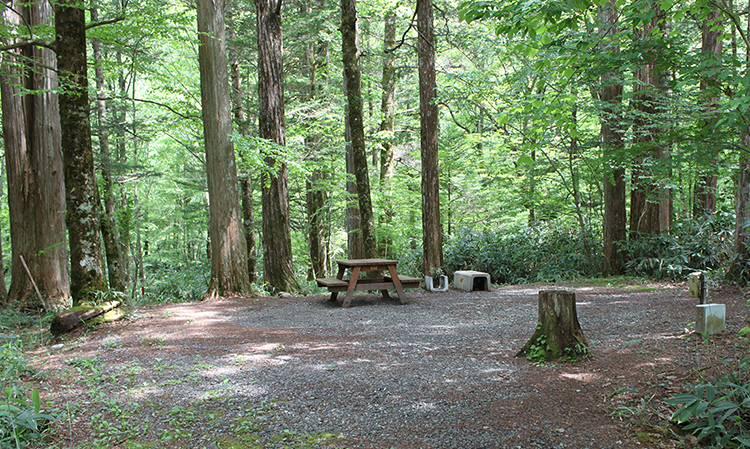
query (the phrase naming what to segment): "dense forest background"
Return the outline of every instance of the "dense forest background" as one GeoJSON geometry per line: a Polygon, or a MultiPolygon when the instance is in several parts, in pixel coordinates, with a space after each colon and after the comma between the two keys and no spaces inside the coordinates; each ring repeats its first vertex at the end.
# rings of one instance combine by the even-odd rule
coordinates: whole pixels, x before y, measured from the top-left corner
{"type": "MultiPolygon", "coordinates": [[[[748,183],[750,78],[747,74],[750,27],[747,4],[731,1],[505,1],[434,2],[435,101],[439,115],[439,218],[443,239],[443,264],[426,271],[423,262],[423,172],[421,148],[417,14],[413,3],[375,0],[356,4],[363,124],[377,256],[398,259],[401,273],[416,275],[470,268],[490,272],[494,282],[514,283],[621,274],[681,279],[697,268],[740,282],[748,277],[746,230],[750,225],[748,183]]],[[[89,107],[102,222],[111,220],[122,259],[122,278],[101,291],[123,290],[134,300],[195,300],[205,295],[212,274],[209,207],[196,7],[191,1],[87,2],[86,6],[89,107]]],[[[341,5],[323,0],[296,0],[279,4],[283,39],[284,145],[268,140],[260,131],[258,4],[236,0],[226,9],[226,64],[232,89],[233,143],[248,249],[250,278],[254,292],[278,290],[264,280],[261,190],[275,177],[274,162],[288,169],[289,228],[295,290],[314,292],[314,277],[330,274],[332,259],[352,257],[358,205],[346,120],[350,86],[345,87],[341,5]]],[[[11,20],[21,4],[5,1],[0,29],[4,72],[33,58],[27,48],[54,48],[55,28],[50,20],[37,23],[11,20]]],[[[11,242],[14,223],[12,207],[20,201],[4,174],[0,218],[6,283],[25,282],[26,272],[16,271],[11,242]]],[[[9,163],[9,96],[69,95],[68,78],[61,75],[59,88],[3,90],[4,162],[9,163]]],[[[25,259],[49,250],[43,247],[25,259]]]]}

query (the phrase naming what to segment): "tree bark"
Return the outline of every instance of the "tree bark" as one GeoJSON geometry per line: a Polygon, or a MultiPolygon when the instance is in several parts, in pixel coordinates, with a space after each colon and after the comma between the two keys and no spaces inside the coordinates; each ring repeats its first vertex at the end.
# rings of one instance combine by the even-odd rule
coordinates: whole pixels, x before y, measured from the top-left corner
{"type": "Polygon", "coordinates": [[[659,69],[660,48],[658,43],[651,43],[655,36],[663,34],[663,12],[657,3],[653,2],[647,6],[655,12],[651,22],[636,30],[636,34],[645,48],[643,64],[636,70],[635,75],[639,82],[635,86],[633,107],[638,111],[633,127],[634,137],[639,153],[634,163],[632,174],[630,229],[636,239],[639,234],[656,234],[669,229],[670,192],[659,184],[658,177],[665,174],[655,172],[653,167],[646,161],[669,158],[669,153],[660,140],[663,133],[663,125],[657,115],[663,108],[665,92],[664,85],[665,74],[659,69]]]}
{"type": "Polygon", "coordinates": [[[347,178],[346,182],[347,200],[346,228],[347,232],[347,259],[360,259],[365,258],[364,242],[361,230],[361,218],[357,192],[357,184],[355,180],[355,172],[353,160],[353,153],[350,128],[348,121],[345,124],[345,135],[346,147],[345,158],[347,178]]]}
{"type": "Polygon", "coordinates": [[[67,212],[66,220],[68,229],[71,267],[71,293],[74,305],[86,300],[94,300],[93,293],[108,289],[103,269],[104,263],[101,247],[99,211],[100,203],[95,172],[89,111],[85,22],[85,12],[74,0],[63,0],[55,4],[55,22],[57,63],[63,89],[59,96],[67,212]]]}
{"type": "MultiPolygon", "coordinates": [[[[605,164],[612,169],[605,174],[604,185],[604,221],[603,225],[604,269],[604,276],[621,274],[624,267],[625,257],[621,245],[625,242],[627,234],[625,170],[616,158],[623,156],[624,146],[621,125],[621,113],[623,85],[617,81],[615,73],[607,72],[601,78],[602,86],[599,93],[599,99],[603,104],[601,130],[603,151],[605,164]]],[[[599,34],[601,51],[619,52],[619,44],[613,41],[617,28],[618,17],[613,0],[598,8],[600,25],[599,34]]]]}
{"type": "Polygon", "coordinates": [[[538,323],[536,331],[532,337],[516,355],[516,357],[526,356],[538,362],[542,362],[566,357],[575,358],[589,354],[589,344],[583,333],[577,317],[575,293],[566,291],[553,291],[540,291],[538,295],[538,323]]]}
{"type": "Polygon", "coordinates": [[[360,216],[360,231],[362,235],[364,254],[365,258],[374,257],[376,249],[374,234],[373,209],[371,199],[368,162],[366,153],[363,117],[363,100],[361,90],[361,80],[360,53],[358,45],[357,15],[356,0],[341,0],[341,18],[342,52],[344,71],[344,87],[346,92],[348,109],[347,116],[347,121],[351,135],[351,147],[353,168],[355,176],[360,216]]]}
{"type": "MultiPolygon", "coordinates": [[[[748,268],[750,261],[750,243],[747,238],[750,234],[750,127],[746,123],[740,134],[742,149],[740,156],[737,184],[734,245],[735,257],[728,270],[728,275],[744,284],[750,283],[750,272],[748,268]]],[[[746,48],[745,59],[746,64],[750,64],[750,47],[746,48]]],[[[747,29],[750,30],[750,14],[747,18],[747,29]]]]}
{"type": "MultiPolygon", "coordinates": [[[[262,175],[262,191],[264,270],[265,281],[274,292],[297,290],[298,287],[292,263],[291,231],[288,192],[288,176],[286,163],[269,155],[264,159],[267,166],[262,175]]],[[[257,15],[257,26],[259,57],[258,91],[259,95],[259,136],[276,144],[281,151],[285,145],[285,135],[283,81],[283,48],[281,28],[281,0],[255,0],[257,15]]]]}
{"type": "MultiPolygon", "coordinates": [[[[719,89],[722,83],[714,75],[700,81],[701,101],[704,112],[700,123],[703,128],[703,138],[713,143],[705,155],[708,168],[708,172],[701,175],[696,188],[696,198],[693,216],[710,215],[716,214],[716,192],[718,177],[715,171],[718,163],[718,155],[721,142],[715,141],[712,137],[715,126],[719,104],[719,89]]],[[[708,12],[702,28],[702,56],[709,64],[706,70],[710,71],[712,66],[718,65],[717,59],[723,51],[723,42],[720,37],[723,33],[723,23],[719,7],[711,3],[712,11],[708,12]]]]}
{"type": "MultiPolygon", "coordinates": [[[[56,305],[62,305],[70,296],[70,285],[67,248],[65,243],[65,193],[58,96],[55,92],[58,87],[55,55],[50,49],[28,45],[15,50],[3,52],[0,64],[0,96],[2,100],[2,120],[7,172],[11,246],[11,283],[7,298],[23,309],[39,309],[43,306],[38,299],[21,261],[22,256],[28,263],[29,269],[43,295],[56,305]]],[[[52,6],[46,1],[29,3],[11,2],[2,11],[0,22],[7,26],[38,27],[52,25],[52,6]]],[[[0,39],[5,44],[16,43],[0,39]]]]}
{"type": "Polygon", "coordinates": [[[442,229],[440,213],[439,184],[438,129],[438,109],[436,101],[435,44],[433,29],[433,23],[432,0],[417,0],[418,53],[420,88],[420,116],[422,192],[423,261],[423,274],[435,277],[435,271],[443,267],[442,236],[442,229]]]}
{"type": "MultiPolygon", "coordinates": [[[[396,78],[395,57],[391,50],[396,46],[396,15],[392,10],[385,15],[384,28],[384,39],[383,43],[384,51],[382,77],[382,90],[381,109],[382,119],[379,129],[382,148],[380,154],[380,197],[384,200],[382,206],[382,212],[380,216],[380,229],[384,231],[390,229],[394,214],[391,198],[393,186],[392,180],[394,172],[393,160],[394,156],[395,101],[395,82],[396,78]]],[[[390,233],[382,232],[378,242],[378,254],[387,258],[391,252],[392,240],[390,233]]]]}
{"type": "Polygon", "coordinates": [[[200,41],[199,54],[202,105],[208,191],[211,250],[211,278],[205,298],[248,292],[250,287],[247,266],[247,251],[240,211],[238,185],[234,148],[232,140],[231,102],[226,54],[225,25],[224,21],[225,1],[199,0],[197,12],[199,37],[200,41]]]}
{"type": "MultiPolygon", "coordinates": [[[[94,58],[97,95],[96,106],[99,127],[98,132],[100,150],[101,170],[103,186],[104,212],[101,219],[102,235],[105,249],[110,289],[122,292],[126,291],[126,280],[125,265],[123,261],[118,226],[116,216],[114,182],[113,184],[111,156],[107,118],[106,89],[103,65],[104,61],[101,41],[93,38],[92,43],[94,58]]],[[[92,23],[98,21],[98,8],[93,3],[90,10],[92,23]]]]}
{"type": "MultiPolygon", "coordinates": [[[[257,282],[257,253],[255,231],[253,190],[250,172],[241,173],[240,192],[244,233],[247,251],[247,263],[249,280],[251,284],[257,282]]],[[[230,25],[227,29],[228,48],[233,112],[239,135],[250,136],[250,125],[244,105],[245,95],[242,86],[242,77],[240,73],[239,55],[237,49],[230,43],[236,39],[234,27],[230,25]]],[[[230,6],[227,10],[227,18],[231,19],[232,10],[230,6]]],[[[238,157],[243,161],[243,154],[238,157]]]]}
{"type": "MultiPolygon", "coordinates": [[[[328,244],[329,228],[328,223],[330,219],[327,206],[328,196],[325,185],[328,176],[319,155],[323,139],[319,131],[313,131],[304,137],[308,161],[312,162],[313,168],[306,181],[306,204],[308,235],[308,253],[311,261],[309,275],[310,280],[321,277],[326,277],[329,270],[328,263],[328,244]]],[[[328,56],[328,43],[320,38],[309,42],[306,48],[306,68],[308,75],[308,92],[307,100],[312,103],[317,99],[322,90],[318,76],[319,71],[325,75],[328,56]]],[[[310,15],[314,4],[319,10],[325,6],[325,1],[301,2],[302,13],[310,15]]],[[[316,129],[313,123],[308,123],[310,130],[316,129]]],[[[307,120],[311,122],[316,119],[312,117],[307,120]]]]}

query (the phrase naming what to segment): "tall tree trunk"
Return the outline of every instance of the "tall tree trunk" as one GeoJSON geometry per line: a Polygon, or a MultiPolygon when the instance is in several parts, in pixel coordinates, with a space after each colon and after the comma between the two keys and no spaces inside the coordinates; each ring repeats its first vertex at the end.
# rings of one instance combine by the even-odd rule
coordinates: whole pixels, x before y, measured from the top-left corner
{"type": "Polygon", "coordinates": [[[86,50],[85,12],[75,0],[61,0],[55,4],[55,24],[58,73],[61,77],[61,83],[64,87],[59,97],[65,182],[66,188],[67,222],[69,238],[71,269],[71,293],[74,305],[82,301],[94,299],[93,293],[107,289],[107,282],[103,270],[104,262],[101,248],[99,211],[100,203],[95,172],[89,111],[86,50]]]}
{"type": "MultiPolygon", "coordinates": [[[[380,154],[380,195],[383,200],[382,212],[380,216],[380,229],[385,230],[389,229],[394,215],[391,198],[392,194],[392,179],[394,172],[393,162],[394,156],[395,101],[395,83],[396,77],[395,56],[391,50],[396,46],[396,15],[392,10],[385,15],[384,28],[384,39],[383,44],[384,50],[382,80],[382,90],[381,109],[382,119],[379,129],[382,148],[380,154]]],[[[382,233],[382,237],[378,239],[378,254],[389,258],[392,241],[390,234],[382,233]]]]}
{"type": "MultiPolygon", "coordinates": [[[[603,104],[603,116],[601,126],[601,135],[605,165],[612,168],[605,174],[604,185],[604,214],[603,233],[604,255],[604,275],[620,275],[624,267],[624,253],[621,246],[625,241],[627,233],[626,220],[626,193],[625,170],[617,160],[617,156],[623,156],[624,142],[620,125],[623,87],[614,73],[608,72],[602,75],[599,97],[603,104]]],[[[613,0],[598,8],[600,25],[599,34],[601,51],[619,52],[619,45],[612,40],[617,33],[618,17],[613,0]]]]}
{"type": "Polygon", "coordinates": [[[234,148],[232,141],[231,101],[227,65],[224,14],[226,1],[198,0],[197,16],[200,44],[199,49],[200,75],[208,192],[211,250],[211,278],[205,298],[246,292],[250,289],[247,265],[247,248],[242,226],[234,148]]]}
{"type": "Polygon", "coordinates": [[[442,239],[442,229],[440,213],[439,185],[438,140],[438,109],[436,101],[435,44],[433,29],[433,23],[432,0],[417,0],[418,57],[420,88],[420,124],[421,146],[422,180],[422,216],[423,238],[423,274],[434,276],[436,269],[442,268],[443,264],[442,239]]]}
{"type": "MultiPolygon", "coordinates": [[[[748,267],[750,263],[750,243],[748,239],[750,235],[750,129],[749,118],[745,116],[745,122],[740,134],[742,149],[740,156],[737,184],[736,207],[734,246],[736,256],[728,270],[728,275],[746,284],[750,281],[750,271],[748,267]]],[[[745,69],[750,65],[750,47],[746,47],[745,57],[745,69]]],[[[747,18],[747,31],[750,32],[750,14],[747,18]]]]}
{"type": "MultiPolygon", "coordinates": [[[[62,305],[70,295],[68,255],[65,243],[65,196],[58,97],[55,92],[58,86],[55,55],[51,50],[33,45],[27,45],[3,53],[0,63],[0,90],[8,187],[8,199],[11,234],[11,286],[6,298],[17,303],[23,309],[38,309],[42,306],[34,292],[32,284],[21,262],[21,256],[27,263],[30,271],[41,292],[55,305],[62,305]]],[[[35,28],[52,25],[52,7],[46,0],[32,3],[11,2],[3,9],[0,24],[35,28]]],[[[6,45],[18,42],[1,41],[6,45]]]]}
{"type": "MultiPolygon", "coordinates": [[[[250,172],[240,173],[240,192],[243,220],[243,226],[247,252],[247,264],[250,283],[255,283],[257,279],[257,253],[255,233],[253,190],[250,172]]],[[[236,48],[230,43],[236,39],[236,33],[234,27],[230,25],[227,28],[228,49],[231,85],[232,89],[232,102],[234,118],[239,134],[246,136],[250,135],[250,125],[244,105],[245,95],[242,86],[242,77],[240,73],[239,55],[236,48]]],[[[227,18],[232,19],[232,8],[227,8],[227,18]]],[[[238,156],[243,162],[243,154],[238,156]]]]}
{"type": "Polygon", "coordinates": [[[355,172],[353,160],[353,149],[351,137],[350,127],[348,121],[345,124],[345,135],[346,147],[345,158],[347,178],[346,182],[347,200],[346,226],[347,234],[347,257],[350,259],[358,259],[365,258],[364,242],[361,230],[361,218],[357,192],[357,184],[354,177],[355,172]]]}
{"type": "MultiPolygon", "coordinates": [[[[127,287],[125,281],[126,277],[122,255],[115,209],[115,194],[112,176],[112,168],[107,119],[106,88],[103,65],[104,61],[101,41],[93,38],[92,43],[95,65],[95,71],[97,94],[96,106],[99,125],[98,133],[100,149],[101,169],[101,174],[103,182],[104,212],[101,219],[102,233],[107,263],[110,288],[117,291],[125,292],[127,287]]],[[[98,8],[93,3],[90,10],[92,22],[98,22],[98,8]]]]}
{"type": "MultiPolygon", "coordinates": [[[[328,196],[326,190],[325,183],[328,177],[319,156],[321,150],[322,136],[318,131],[313,131],[305,137],[305,145],[308,161],[312,162],[313,168],[306,181],[306,205],[308,233],[308,252],[311,263],[309,278],[325,277],[328,271],[328,237],[329,233],[327,223],[329,219],[327,205],[328,196]]],[[[306,69],[308,73],[308,91],[307,101],[314,102],[322,90],[318,76],[319,72],[325,77],[328,55],[328,43],[321,39],[310,39],[306,48],[306,69]]],[[[301,12],[306,15],[310,14],[314,8],[321,9],[325,6],[325,0],[321,1],[301,1],[301,12]]],[[[312,38],[317,30],[310,30],[312,38]]],[[[309,126],[310,130],[315,130],[316,126],[309,126]]],[[[310,122],[315,119],[311,117],[310,122]]]]}
{"type": "Polygon", "coordinates": [[[658,115],[663,109],[665,91],[664,86],[665,75],[658,66],[660,47],[657,42],[651,43],[650,40],[659,39],[663,32],[663,12],[655,1],[648,5],[654,12],[653,20],[641,29],[636,29],[636,34],[642,42],[644,58],[642,64],[636,71],[635,75],[638,81],[634,87],[635,91],[633,107],[637,112],[633,128],[639,153],[634,163],[631,196],[630,230],[636,236],[640,234],[657,234],[669,228],[669,192],[661,187],[658,178],[661,174],[654,171],[654,166],[648,165],[649,160],[668,158],[669,154],[661,139],[663,132],[663,126],[658,115]]]}
{"type": "MultiPolygon", "coordinates": [[[[263,243],[264,255],[264,274],[266,283],[275,291],[292,291],[298,287],[293,268],[292,258],[291,231],[288,194],[288,176],[286,163],[269,156],[264,159],[267,166],[262,176],[263,243]]],[[[257,15],[257,24],[259,63],[258,87],[259,95],[259,136],[274,143],[282,149],[285,145],[285,135],[283,81],[283,48],[281,26],[281,0],[255,0],[257,15]]]]}
{"type": "Polygon", "coordinates": [[[341,0],[341,18],[342,52],[344,71],[344,87],[346,91],[348,109],[347,120],[351,134],[352,161],[357,187],[357,194],[360,212],[361,229],[365,258],[374,257],[376,251],[374,233],[373,211],[371,199],[368,164],[365,145],[365,136],[363,118],[363,100],[361,90],[361,79],[360,56],[358,40],[356,0],[341,0]]]}
{"type": "MultiPolygon", "coordinates": [[[[715,128],[719,98],[720,81],[712,76],[700,81],[701,101],[704,111],[704,118],[700,121],[703,128],[703,136],[705,140],[712,143],[707,150],[706,160],[708,167],[708,172],[701,175],[696,187],[695,216],[706,215],[712,215],[716,213],[716,192],[718,176],[715,171],[718,161],[718,154],[721,143],[711,137],[715,128]]],[[[717,58],[721,55],[723,48],[723,42],[721,38],[723,31],[723,24],[719,7],[710,2],[712,8],[703,23],[702,32],[702,55],[710,64],[706,71],[710,71],[710,66],[718,65],[717,58]]]]}
{"type": "MultiPolygon", "coordinates": [[[[126,186],[120,189],[120,195],[118,199],[120,213],[119,230],[120,240],[122,244],[121,250],[123,270],[126,284],[131,283],[134,290],[137,284],[137,276],[131,272],[131,258],[133,257],[131,231],[133,220],[133,207],[132,196],[126,186]]],[[[116,159],[119,166],[124,167],[128,165],[126,129],[127,113],[124,101],[114,103],[112,110],[114,146],[116,159]]],[[[127,85],[124,71],[119,70],[116,88],[119,96],[123,98],[127,98],[127,85]]],[[[118,51],[114,55],[119,66],[122,62],[122,54],[118,51]]]]}

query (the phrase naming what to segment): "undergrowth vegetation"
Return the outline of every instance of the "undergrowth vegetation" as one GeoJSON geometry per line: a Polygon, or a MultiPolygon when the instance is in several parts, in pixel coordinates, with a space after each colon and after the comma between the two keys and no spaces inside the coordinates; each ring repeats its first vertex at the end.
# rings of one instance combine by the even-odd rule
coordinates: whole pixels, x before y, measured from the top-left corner
{"type": "Polygon", "coordinates": [[[37,375],[36,371],[28,367],[26,356],[23,351],[24,341],[33,346],[43,341],[33,339],[29,341],[27,330],[37,328],[40,322],[32,316],[5,310],[0,316],[0,327],[5,332],[21,329],[21,334],[26,334],[26,339],[7,333],[0,334],[0,392],[2,396],[0,400],[0,448],[19,448],[24,447],[30,442],[40,438],[50,422],[58,420],[52,414],[44,412],[42,406],[38,388],[32,388],[25,380],[37,375]]]}
{"type": "Polygon", "coordinates": [[[684,429],[696,436],[697,440],[713,448],[750,448],[750,357],[745,357],[738,362],[733,363],[725,362],[727,373],[719,379],[713,378],[688,386],[688,392],[675,395],[666,402],[679,408],[672,414],[672,420],[683,425],[684,429]]]}
{"type": "Polygon", "coordinates": [[[464,230],[449,238],[446,244],[444,256],[447,270],[450,273],[460,270],[475,270],[489,273],[493,283],[506,284],[517,284],[535,282],[553,282],[595,276],[599,273],[602,256],[600,248],[600,239],[591,233],[582,235],[579,230],[571,226],[553,225],[541,223],[534,226],[525,227],[516,231],[474,230],[464,230]]]}

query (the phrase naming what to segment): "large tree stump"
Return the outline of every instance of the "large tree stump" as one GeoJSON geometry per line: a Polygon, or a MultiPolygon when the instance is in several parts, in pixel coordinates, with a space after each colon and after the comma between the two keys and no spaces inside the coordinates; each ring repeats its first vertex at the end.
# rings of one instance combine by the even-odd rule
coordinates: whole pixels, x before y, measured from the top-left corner
{"type": "Polygon", "coordinates": [[[541,362],[566,357],[574,358],[588,354],[590,345],[584,336],[577,317],[575,296],[574,292],[551,290],[553,291],[540,291],[538,297],[538,323],[536,331],[532,337],[516,355],[516,357],[525,356],[534,361],[541,362]]]}

